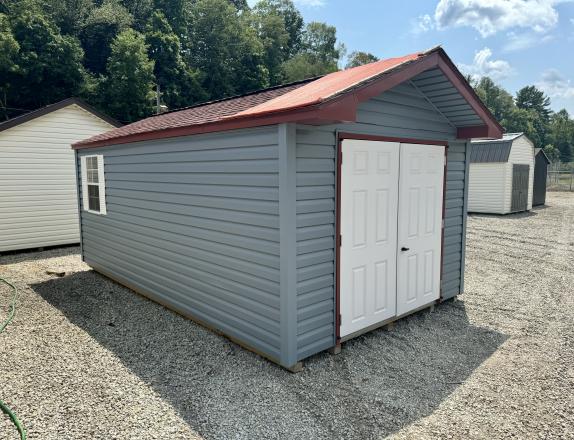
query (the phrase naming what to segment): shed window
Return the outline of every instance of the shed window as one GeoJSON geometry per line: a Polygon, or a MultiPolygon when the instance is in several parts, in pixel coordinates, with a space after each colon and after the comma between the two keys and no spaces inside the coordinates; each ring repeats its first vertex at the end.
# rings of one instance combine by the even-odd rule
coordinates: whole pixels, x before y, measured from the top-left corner
{"type": "Polygon", "coordinates": [[[106,214],[105,195],[105,184],[103,162],[103,155],[95,155],[81,157],[82,175],[83,209],[86,211],[99,214],[106,214]]]}

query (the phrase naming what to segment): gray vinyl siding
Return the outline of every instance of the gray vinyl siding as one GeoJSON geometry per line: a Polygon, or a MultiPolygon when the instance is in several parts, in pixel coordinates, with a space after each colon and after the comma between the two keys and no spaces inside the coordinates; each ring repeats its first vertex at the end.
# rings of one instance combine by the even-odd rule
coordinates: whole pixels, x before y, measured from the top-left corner
{"type": "MultiPolygon", "coordinates": [[[[280,309],[279,167],[277,126],[256,129],[162,140],[97,149],[104,157],[107,209],[107,216],[81,211],[83,259],[101,272],[184,314],[192,317],[238,340],[273,359],[279,361],[281,353],[280,309]]],[[[79,151],[79,156],[94,154],[89,150],[79,151]]]]}
{"type": "Polygon", "coordinates": [[[468,197],[468,185],[464,184],[468,181],[469,157],[468,144],[461,141],[450,141],[448,147],[445,201],[445,218],[442,276],[441,295],[443,299],[449,299],[463,292],[464,252],[466,237],[466,201],[468,197]]]}
{"type": "Polygon", "coordinates": [[[464,199],[467,170],[467,150],[465,142],[455,141],[456,130],[416,88],[408,84],[403,84],[359,105],[357,122],[318,127],[299,125],[297,131],[297,283],[298,305],[298,355],[300,360],[335,344],[335,248],[336,138],[337,132],[346,132],[404,138],[448,141],[445,213],[444,245],[442,279],[442,294],[445,299],[454,296],[462,291],[463,249],[465,245],[465,231],[464,199]]]}
{"type": "Polygon", "coordinates": [[[336,137],[334,131],[323,131],[316,128],[299,126],[297,130],[297,189],[296,193],[297,257],[297,347],[299,360],[333,346],[335,342],[334,326],[335,294],[334,288],[335,254],[335,175],[336,137]]]}

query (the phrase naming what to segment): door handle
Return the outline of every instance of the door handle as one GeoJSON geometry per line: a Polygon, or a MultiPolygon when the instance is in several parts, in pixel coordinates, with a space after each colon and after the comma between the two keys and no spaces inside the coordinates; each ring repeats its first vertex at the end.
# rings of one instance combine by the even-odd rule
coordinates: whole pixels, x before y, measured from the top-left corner
{"type": "Polygon", "coordinates": [[[401,251],[405,252],[406,251],[410,250],[410,248],[405,247],[401,247],[401,251]]]}

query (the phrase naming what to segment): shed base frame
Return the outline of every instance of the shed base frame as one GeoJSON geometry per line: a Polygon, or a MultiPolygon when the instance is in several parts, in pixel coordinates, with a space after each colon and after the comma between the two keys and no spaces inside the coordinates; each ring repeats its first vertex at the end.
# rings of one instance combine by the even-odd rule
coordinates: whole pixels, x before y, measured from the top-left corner
{"type": "Polygon", "coordinates": [[[33,252],[43,252],[43,251],[55,249],[80,245],[79,239],[76,239],[68,241],[60,241],[56,244],[52,243],[40,245],[19,245],[15,247],[5,248],[0,249],[0,255],[10,255],[18,253],[33,252]]]}
{"type": "Polygon", "coordinates": [[[414,314],[423,310],[434,311],[435,305],[441,301],[439,300],[435,300],[418,308],[401,315],[392,317],[388,319],[372,325],[351,334],[345,336],[341,338],[339,338],[338,343],[342,343],[359,336],[381,327],[386,327],[385,330],[391,331],[394,327],[394,323],[399,320],[407,316],[414,314]]]}
{"type": "Polygon", "coordinates": [[[111,274],[100,266],[91,262],[87,262],[84,260],[87,264],[100,274],[110,279],[140,295],[163,306],[167,309],[173,311],[187,319],[211,331],[216,334],[224,337],[230,341],[274,363],[290,372],[294,373],[301,372],[303,368],[303,362],[299,361],[292,365],[288,366],[283,365],[278,359],[268,355],[238,339],[231,336],[184,310],[167,303],[159,299],[152,293],[126,282],[111,274]]]}
{"type": "MultiPolygon", "coordinates": [[[[218,335],[222,336],[234,343],[274,363],[292,373],[297,373],[303,371],[303,362],[299,361],[292,365],[288,366],[282,365],[278,359],[268,355],[238,339],[225,333],[206,322],[198,318],[186,311],[160,300],[152,293],[126,282],[111,274],[107,271],[97,264],[90,262],[85,262],[89,265],[97,272],[102,275],[133,291],[134,292],[171,310],[218,335]]],[[[338,339],[336,344],[328,350],[331,354],[336,355],[340,353],[342,348],[342,343],[381,327],[385,327],[385,330],[390,331],[394,329],[395,322],[405,317],[419,312],[423,310],[434,311],[436,305],[440,304],[441,300],[439,299],[426,304],[416,309],[365,328],[359,331],[338,339]]]]}
{"type": "Polygon", "coordinates": [[[341,345],[342,344],[338,343],[337,344],[329,349],[329,353],[333,355],[337,355],[341,353],[341,345]]]}

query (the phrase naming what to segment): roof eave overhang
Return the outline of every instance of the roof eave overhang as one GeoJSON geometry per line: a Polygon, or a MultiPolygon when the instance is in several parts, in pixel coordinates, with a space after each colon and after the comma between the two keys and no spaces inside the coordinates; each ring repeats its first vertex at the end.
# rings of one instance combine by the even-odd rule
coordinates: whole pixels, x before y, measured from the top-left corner
{"type": "Polygon", "coordinates": [[[504,131],[443,50],[439,48],[415,61],[407,62],[329,98],[323,102],[301,107],[254,115],[236,115],[211,123],[148,132],[89,142],[89,140],[76,143],[72,147],[76,149],[99,147],[137,142],[156,139],[191,135],[293,122],[317,125],[356,121],[357,110],[359,103],[379,95],[427,70],[439,67],[484,123],[483,125],[457,128],[457,139],[469,139],[477,137],[488,138],[501,138],[504,131]]]}
{"type": "Polygon", "coordinates": [[[312,125],[319,125],[342,122],[355,122],[357,104],[354,97],[350,95],[345,97],[343,101],[334,102],[292,111],[280,112],[248,118],[234,119],[228,119],[206,124],[173,128],[151,132],[140,133],[114,138],[91,142],[81,141],[72,145],[74,150],[124,144],[159,139],[202,134],[246,128],[251,128],[282,123],[297,122],[312,125]]]}

